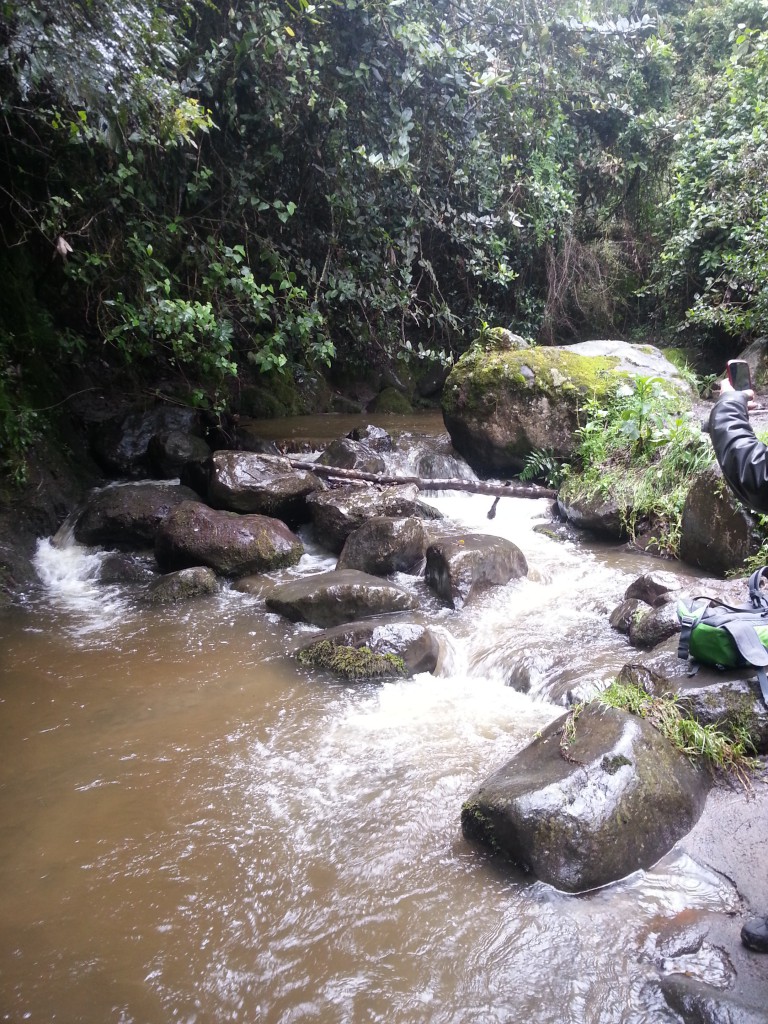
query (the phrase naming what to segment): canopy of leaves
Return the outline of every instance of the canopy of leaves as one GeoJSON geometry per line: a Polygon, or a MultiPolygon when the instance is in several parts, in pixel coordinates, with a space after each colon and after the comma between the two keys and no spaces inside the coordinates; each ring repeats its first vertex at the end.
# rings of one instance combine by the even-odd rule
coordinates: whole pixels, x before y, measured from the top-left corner
{"type": "Polygon", "coordinates": [[[5,0],[0,21],[0,228],[6,249],[1,268],[9,283],[0,313],[0,362],[17,375],[13,395],[0,396],[0,410],[18,408],[33,357],[51,367],[72,360],[121,359],[149,375],[171,372],[189,380],[189,393],[222,405],[234,376],[336,362],[365,368],[397,358],[449,360],[467,347],[480,321],[498,324],[545,342],[587,334],[657,329],[692,319],[733,333],[765,329],[765,61],[763,24],[766,0],[728,0],[716,7],[668,0],[658,5],[542,0],[316,0],[235,0],[231,3],[80,0],[5,0]]]}

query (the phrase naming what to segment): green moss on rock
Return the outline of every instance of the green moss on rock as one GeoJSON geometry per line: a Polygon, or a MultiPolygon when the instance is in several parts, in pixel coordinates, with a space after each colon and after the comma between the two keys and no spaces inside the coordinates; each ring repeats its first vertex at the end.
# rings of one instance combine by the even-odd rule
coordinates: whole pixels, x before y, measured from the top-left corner
{"type": "Polygon", "coordinates": [[[392,654],[380,654],[373,652],[368,646],[356,647],[337,645],[328,640],[323,640],[298,652],[297,657],[301,664],[326,669],[348,679],[365,679],[406,675],[406,667],[403,658],[392,654]]]}
{"type": "Polygon", "coordinates": [[[620,360],[612,356],[585,356],[562,349],[535,347],[521,350],[487,351],[478,347],[470,350],[460,359],[449,375],[443,395],[443,410],[449,414],[462,410],[478,413],[494,407],[499,391],[528,388],[559,399],[571,394],[575,402],[579,397],[595,395],[599,398],[610,394],[616,384],[616,368],[620,360]]]}
{"type": "Polygon", "coordinates": [[[411,404],[403,394],[393,387],[389,387],[381,391],[370,406],[370,411],[378,413],[389,414],[401,414],[405,415],[410,414],[413,410],[411,404]]]}

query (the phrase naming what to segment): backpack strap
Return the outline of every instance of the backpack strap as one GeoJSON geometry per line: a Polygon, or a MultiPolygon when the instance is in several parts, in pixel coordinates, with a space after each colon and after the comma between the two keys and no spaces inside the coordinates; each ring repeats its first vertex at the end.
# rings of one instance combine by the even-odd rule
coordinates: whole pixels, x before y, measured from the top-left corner
{"type": "Polygon", "coordinates": [[[732,638],[740,654],[746,663],[757,670],[757,674],[764,702],[768,705],[768,675],[765,670],[768,665],[768,651],[763,645],[754,627],[748,623],[741,622],[736,619],[730,619],[722,623],[722,627],[732,638]]]}
{"type": "Polygon", "coordinates": [[[768,600],[761,589],[761,583],[764,579],[768,584],[768,566],[765,566],[755,571],[750,577],[748,586],[750,602],[753,608],[757,610],[768,610],[768,600]]]}
{"type": "Polygon", "coordinates": [[[687,660],[689,656],[690,639],[693,628],[699,621],[704,612],[706,606],[696,610],[689,608],[680,601],[677,601],[677,613],[681,626],[678,645],[678,657],[682,660],[687,660]]]}

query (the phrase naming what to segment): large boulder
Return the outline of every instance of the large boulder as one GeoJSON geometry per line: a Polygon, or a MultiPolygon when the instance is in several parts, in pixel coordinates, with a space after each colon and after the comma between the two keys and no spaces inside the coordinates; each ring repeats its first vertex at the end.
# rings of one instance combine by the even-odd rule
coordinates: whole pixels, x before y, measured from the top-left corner
{"type": "Polygon", "coordinates": [[[340,555],[347,537],[374,516],[401,518],[442,519],[441,513],[418,498],[418,491],[414,484],[384,488],[345,486],[308,496],[307,501],[312,517],[318,542],[340,555]]]}
{"type": "Polygon", "coordinates": [[[253,513],[283,520],[293,528],[311,519],[306,500],[309,494],[326,489],[324,483],[312,472],[294,468],[287,459],[264,457],[259,454],[224,450],[215,452],[209,464],[207,500],[213,507],[239,513],[253,513]]]}
{"type": "Polygon", "coordinates": [[[426,581],[443,603],[454,609],[460,609],[477,593],[491,586],[505,584],[512,579],[528,575],[527,561],[521,550],[513,543],[507,539],[485,534],[463,534],[435,539],[426,550],[426,581]]]}
{"type": "Polygon", "coordinates": [[[745,559],[759,550],[760,542],[755,521],[726,485],[719,467],[715,465],[706,469],[699,474],[687,494],[683,510],[679,551],[681,560],[711,572],[721,574],[741,567],[745,559]]]}
{"type": "Polygon", "coordinates": [[[449,376],[444,389],[442,403],[444,420],[454,446],[476,471],[500,476],[521,471],[533,449],[550,450],[556,458],[570,459],[575,449],[578,412],[587,397],[606,397],[616,382],[616,374],[626,377],[660,376],[681,393],[691,394],[677,369],[654,346],[637,346],[619,341],[592,341],[564,347],[543,347],[520,350],[489,350],[476,345],[459,360],[449,376]]]}
{"type": "Polygon", "coordinates": [[[203,436],[205,427],[201,411],[174,406],[159,405],[148,409],[138,408],[119,415],[98,425],[94,432],[91,446],[96,461],[109,473],[116,476],[134,478],[148,475],[151,470],[151,462],[148,451],[150,442],[154,435],[174,431],[203,436]]]}
{"type": "Polygon", "coordinates": [[[158,529],[170,512],[184,502],[197,499],[197,494],[187,487],[169,484],[146,482],[106,487],[92,494],[77,519],[74,530],[75,539],[83,544],[121,547],[126,549],[152,546],[158,529]]]}
{"type": "MultiPolygon", "coordinates": [[[[403,618],[391,616],[344,624],[324,631],[301,644],[299,651],[320,651],[323,656],[329,649],[345,653],[365,648],[377,656],[388,656],[398,659],[402,666],[402,672],[377,672],[376,675],[399,674],[409,677],[422,672],[433,672],[436,667],[440,651],[438,640],[432,632],[425,626],[403,618]]],[[[346,667],[344,659],[321,657],[318,662],[333,672],[347,678],[354,678],[360,676],[355,671],[353,658],[349,657],[350,667],[346,667]]]]}
{"type": "Polygon", "coordinates": [[[546,728],[534,741],[481,785],[462,808],[462,826],[466,836],[481,843],[553,887],[571,893],[597,888],[654,864],[693,826],[703,809],[708,779],[647,722],[615,709],[588,705],[577,718],[573,735],[568,735],[569,717],[564,715],[546,728]]]}
{"type": "Polygon", "coordinates": [[[241,515],[231,512],[214,510],[197,501],[182,502],[165,520],[156,534],[155,552],[158,563],[164,572],[195,566],[209,566],[222,576],[235,577],[252,573],[265,572],[296,564],[305,550],[300,540],[281,520],[259,515],[241,515]]]}
{"type": "Polygon", "coordinates": [[[384,516],[375,516],[347,537],[337,564],[337,569],[353,569],[379,576],[385,576],[398,572],[420,575],[424,562],[426,539],[422,520],[415,518],[398,519],[384,516]]]}
{"type": "Polygon", "coordinates": [[[266,607],[294,621],[305,621],[323,629],[364,618],[394,612],[412,610],[418,607],[418,600],[404,588],[370,575],[354,570],[341,570],[322,573],[288,582],[275,588],[266,600],[266,607]]]}

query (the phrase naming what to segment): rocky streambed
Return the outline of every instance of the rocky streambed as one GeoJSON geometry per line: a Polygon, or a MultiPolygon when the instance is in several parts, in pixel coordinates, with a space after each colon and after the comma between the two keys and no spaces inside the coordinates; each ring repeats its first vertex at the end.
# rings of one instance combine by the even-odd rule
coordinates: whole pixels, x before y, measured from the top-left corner
{"type": "MultiPolygon", "coordinates": [[[[766,750],[766,711],[748,673],[689,680],[674,653],[674,597],[715,582],[658,571],[658,563],[629,558],[633,571],[614,574],[601,597],[569,574],[567,597],[558,590],[552,563],[543,571],[531,553],[531,538],[559,536],[572,571],[575,540],[555,518],[550,502],[536,502],[539,533],[511,537],[504,517],[483,523],[475,508],[472,523],[441,511],[444,501],[426,502],[414,487],[333,485],[268,453],[200,450],[181,464],[165,463],[183,482],[122,482],[92,494],[57,541],[107,549],[96,570],[105,594],[116,585],[139,605],[165,608],[182,617],[195,602],[237,593],[284,622],[285,653],[323,678],[351,685],[385,685],[428,673],[439,679],[459,651],[507,686],[551,706],[540,731],[463,792],[454,794],[454,821],[461,815],[465,836],[520,877],[538,878],[558,891],[585,892],[651,868],[691,830],[703,809],[711,780],[643,722],[621,712],[588,710],[569,736],[569,703],[592,694],[622,670],[650,689],[684,691],[697,713],[711,722],[747,714],[756,747],[766,750]]],[[[417,467],[420,474],[472,476],[444,439],[394,439],[381,429],[367,428],[353,437],[339,438],[318,457],[325,465],[417,467]]],[[[704,976],[693,984],[693,1002],[708,998],[718,1013],[731,999],[735,974],[710,994],[704,976]]],[[[663,970],[648,1001],[671,1006],[666,977],[663,970]]],[[[741,1013],[751,1012],[752,989],[735,997],[741,1013]]],[[[151,434],[156,462],[168,439],[151,434]]],[[[176,432],[173,450],[189,451],[176,432]]],[[[601,575],[590,559],[585,571],[601,575]]],[[[502,499],[501,509],[522,499],[502,499]]]]}

